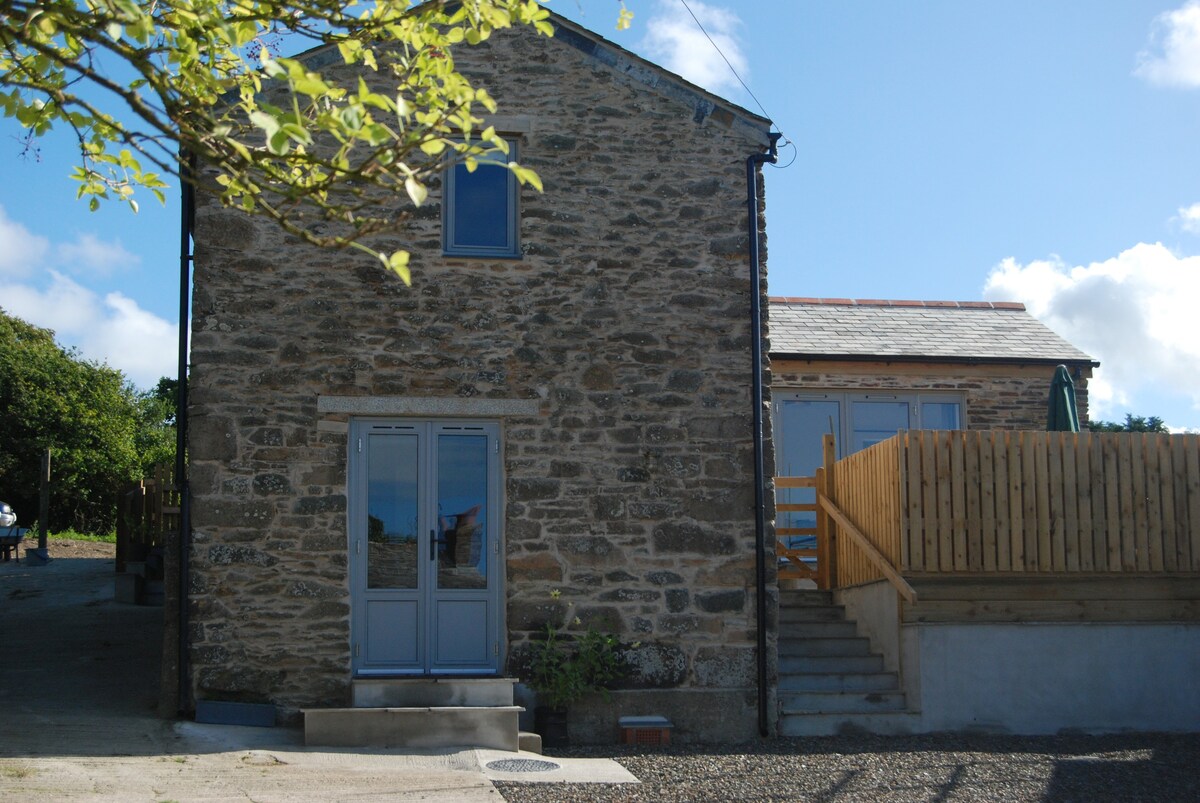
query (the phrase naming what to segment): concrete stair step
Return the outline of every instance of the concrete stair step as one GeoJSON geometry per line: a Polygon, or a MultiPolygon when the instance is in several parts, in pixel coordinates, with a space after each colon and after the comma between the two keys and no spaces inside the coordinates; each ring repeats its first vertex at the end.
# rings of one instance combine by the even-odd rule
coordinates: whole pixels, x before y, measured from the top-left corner
{"type": "Polygon", "coordinates": [[[540,755],[543,753],[542,738],[540,734],[534,732],[520,731],[518,737],[519,751],[526,753],[532,753],[540,755]]]}
{"type": "Polygon", "coordinates": [[[513,706],[515,678],[357,678],[352,681],[352,706],[363,708],[412,708],[454,706],[467,707],[513,706]]]}
{"type": "Polygon", "coordinates": [[[843,692],[839,691],[780,691],[779,696],[782,713],[872,713],[905,710],[905,693],[898,691],[843,692]]]}
{"type": "Polygon", "coordinates": [[[828,606],[833,604],[833,597],[831,591],[806,590],[780,590],[779,595],[779,607],[812,606],[828,606]]]}
{"type": "Polygon", "coordinates": [[[847,621],[828,620],[824,621],[781,623],[779,638],[785,640],[823,638],[857,638],[857,628],[855,623],[847,621]]]}
{"type": "Polygon", "coordinates": [[[834,656],[784,655],[781,650],[779,665],[781,673],[830,673],[834,674],[875,673],[884,671],[882,655],[874,654],[851,656],[840,655],[834,656]]]}
{"type": "Polygon", "coordinates": [[[779,692],[796,691],[892,691],[900,689],[896,672],[868,672],[854,673],[817,672],[813,673],[779,673],[779,692]]]}
{"type": "Polygon", "coordinates": [[[920,732],[921,715],[916,712],[893,712],[864,714],[858,713],[785,713],[780,716],[778,727],[779,735],[787,737],[846,735],[869,733],[885,735],[899,735],[920,732]]]}
{"type": "Polygon", "coordinates": [[[518,751],[520,743],[518,716],[523,709],[518,706],[490,706],[478,707],[457,706],[453,707],[353,708],[308,709],[303,711],[306,746],[417,748],[468,747],[518,751]]]}
{"type": "Polygon", "coordinates": [[[778,646],[780,656],[863,656],[871,654],[869,639],[859,637],[811,638],[791,638],[781,635],[778,646]]]}
{"type": "Polygon", "coordinates": [[[831,605],[825,606],[808,605],[789,607],[785,607],[781,605],[778,613],[780,624],[787,624],[798,622],[829,621],[845,621],[845,611],[844,606],[831,605]]]}

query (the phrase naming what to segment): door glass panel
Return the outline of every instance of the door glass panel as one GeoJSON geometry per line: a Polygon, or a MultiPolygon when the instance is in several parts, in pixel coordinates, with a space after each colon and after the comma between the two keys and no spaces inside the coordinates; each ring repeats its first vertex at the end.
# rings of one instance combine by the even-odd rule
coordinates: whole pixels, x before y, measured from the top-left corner
{"type": "Polygon", "coordinates": [[[852,430],[851,435],[851,452],[856,452],[895,435],[897,431],[909,429],[909,403],[904,401],[856,401],[851,403],[850,421],[852,430]]]}
{"type": "Polygon", "coordinates": [[[955,402],[921,402],[921,417],[920,428],[928,430],[956,430],[961,429],[960,414],[960,405],[955,402]]]}
{"type": "MultiPolygon", "coordinates": [[[[822,439],[825,434],[833,434],[840,440],[840,405],[838,401],[814,400],[782,400],[778,404],[776,447],[777,476],[812,476],[822,463],[822,439]]],[[[809,533],[793,533],[792,529],[813,529],[816,525],[816,513],[809,511],[788,511],[779,513],[777,525],[788,530],[779,536],[789,548],[814,548],[816,541],[815,536],[809,533]]],[[[776,490],[776,502],[787,503],[811,504],[815,502],[815,490],[811,488],[790,488],[776,490]]]]}
{"type": "Polygon", "coordinates": [[[437,587],[445,589],[483,589],[487,587],[488,528],[487,523],[488,438],[484,435],[439,434],[438,438],[437,473],[438,538],[436,546],[437,572],[437,587]]]}
{"type": "Polygon", "coordinates": [[[370,434],[369,439],[367,476],[367,588],[412,589],[418,588],[418,439],[416,435],[370,434]]]}

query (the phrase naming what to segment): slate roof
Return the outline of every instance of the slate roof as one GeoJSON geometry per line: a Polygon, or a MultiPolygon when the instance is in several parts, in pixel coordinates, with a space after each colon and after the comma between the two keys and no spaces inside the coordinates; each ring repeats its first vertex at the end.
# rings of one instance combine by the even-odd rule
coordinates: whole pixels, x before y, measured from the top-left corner
{"type": "Polygon", "coordinates": [[[1022,303],[1001,302],[905,301],[775,297],[770,299],[769,324],[772,357],[806,357],[813,356],[864,359],[875,357],[910,360],[1002,362],[1100,363],[1066,341],[1028,313],[1022,303]]]}

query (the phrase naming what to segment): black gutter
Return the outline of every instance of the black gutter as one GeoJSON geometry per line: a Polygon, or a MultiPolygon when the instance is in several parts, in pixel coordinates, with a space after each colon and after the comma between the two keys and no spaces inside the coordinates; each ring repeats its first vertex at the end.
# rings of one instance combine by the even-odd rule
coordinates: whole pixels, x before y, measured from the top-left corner
{"type": "Polygon", "coordinates": [[[777,143],[782,134],[770,133],[769,153],[750,154],[746,162],[749,251],[751,322],[754,467],[756,562],[756,587],[758,718],[760,736],[769,736],[767,659],[766,550],[764,437],[763,340],[762,304],[758,194],[758,173],[760,164],[777,162],[777,143]]]}
{"type": "Polygon", "coordinates": [[[196,160],[193,154],[181,154],[180,182],[181,187],[180,286],[177,380],[176,447],[175,476],[180,498],[178,619],[178,685],[177,711],[181,714],[187,713],[189,696],[188,633],[188,605],[190,534],[190,489],[187,474],[186,453],[188,418],[188,326],[190,319],[190,271],[192,259],[191,240],[195,217],[195,191],[193,183],[196,172],[196,160]]]}

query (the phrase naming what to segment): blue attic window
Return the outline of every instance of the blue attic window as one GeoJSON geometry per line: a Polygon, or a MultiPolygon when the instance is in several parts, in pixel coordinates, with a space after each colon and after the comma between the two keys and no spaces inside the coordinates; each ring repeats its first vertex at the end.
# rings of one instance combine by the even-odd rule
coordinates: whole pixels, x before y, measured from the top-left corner
{"type": "MultiPolygon", "coordinates": [[[[469,172],[464,164],[456,164],[447,170],[443,208],[443,250],[447,256],[520,257],[518,204],[519,192],[518,183],[510,170],[500,165],[479,163],[474,172],[469,172]]],[[[516,144],[509,142],[509,159],[516,159],[516,144]]]]}

